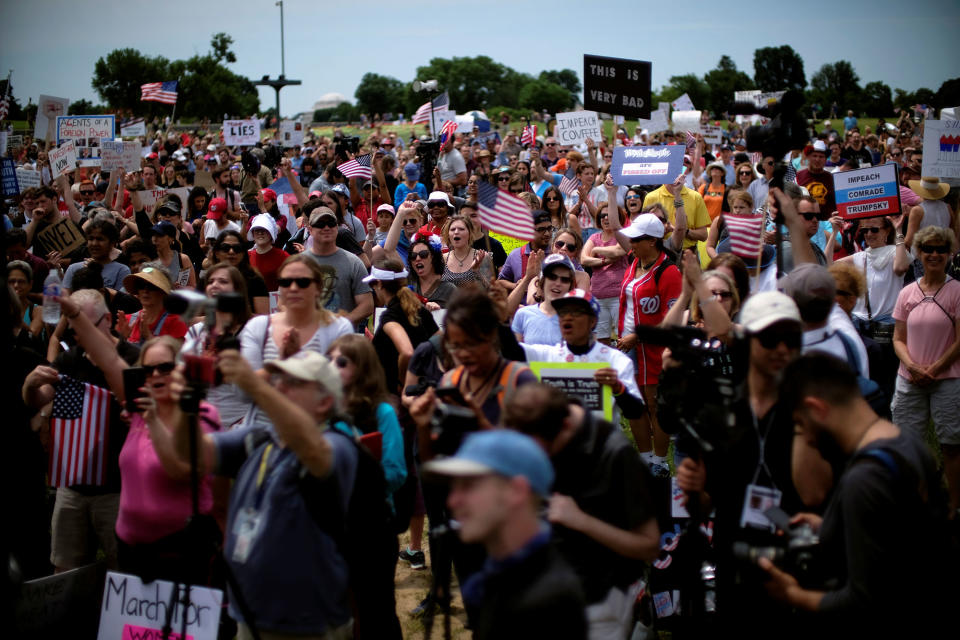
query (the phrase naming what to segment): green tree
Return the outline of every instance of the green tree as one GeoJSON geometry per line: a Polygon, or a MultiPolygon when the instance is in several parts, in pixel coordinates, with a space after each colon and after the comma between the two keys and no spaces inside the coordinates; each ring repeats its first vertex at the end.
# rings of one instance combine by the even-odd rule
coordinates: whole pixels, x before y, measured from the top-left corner
{"type": "Polygon", "coordinates": [[[395,78],[368,72],[362,78],[354,94],[359,109],[372,115],[376,113],[396,112],[402,110],[404,95],[404,84],[395,78]]]}
{"type": "Polygon", "coordinates": [[[936,92],[933,104],[938,108],[945,108],[954,107],[960,105],[960,77],[945,81],[936,92]]]}
{"type": "Polygon", "coordinates": [[[892,93],[890,87],[881,81],[875,81],[867,84],[863,90],[863,110],[867,115],[877,117],[890,117],[893,113],[893,106],[892,93]]]}
{"type": "MultiPolygon", "coordinates": [[[[737,69],[736,65],[728,55],[722,55],[716,68],[710,71],[705,75],[704,80],[709,87],[710,95],[709,101],[704,107],[708,108],[715,114],[720,114],[728,110],[734,102],[734,91],[755,89],[754,81],[745,73],[737,69]]],[[[695,100],[695,106],[699,106],[695,100]]]]}
{"type": "Polygon", "coordinates": [[[93,115],[106,113],[107,109],[102,105],[96,105],[86,99],[82,99],[69,104],[68,115],[93,115]]]}
{"type": "Polygon", "coordinates": [[[669,84],[661,89],[657,97],[659,101],[671,101],[675,100],[685,93],[689,96],[694,105],[698,109],[708,108],[710,98],[710,86],[703,80],[693,74],[687,74],[679,76],[672,76],[669,80],[669,84]]]}
{"type": "Polygon", "coordinates": [[[212,37],[211,42],[212,56],[217,63],[225,62],[230,63],[236,62],[236,55],[230,50],[230,46],[234,42],[232,37],[223,32],[219,32],[212,37]]]}
{"type": "MultiPolygon", "coordinates": [[[[899,88],[894,91],[894,106],[903,109],[909,109],[918,104],[925,104],[930,105],[935,103],[936,94],[932,90],[922,87],[913,92],[908,92],[899,88]]],[[[954,105],[944,105],[948,107],[954,105]]]]}
{"type": "Polygon", "coordinates": [[[859,78],[849,61],[841,60],[835,63],[824,64],[814,75],[811,80],[811,96],[815,102],[819,102],[827,111],[832,103],[836,102],[841,112],[849,109],[859,113],[863,102],[863,91],[859,84],[859,78]]]}
{"type": "Polygon", "coordinates": [[[792,89],[802,91],[807,85],[802,58],[788,45],[783,45],[779,47],[766,47],[755,50],[754,55],[754,81],[758,89],[765,92],[792,89]]]}
{"type": "Polygon", "coordinates": [[[575,104],[579,99],[579,95],[582,90],[582,85],[576,72],[570,69],[565,69],[561,70],[549,70],[541,71],[537,79],[565,88],[571,95],[571,105],[575,104]]]}
{"type": "Polygon", "coordinates": [[[519,92],[519,104],[522,108],[537,111],[545,109],[552,114],[570,109],[574,103],[570,92],[564,87],[546,80],[538,79],[527,83],[519,92]]]}
{"type": "MultiPolygon", "coordinates": [[[[9,99],[9,110],[5,120],[21,120],[28,119],[25,108],[21,106],[15,96],[15,91],[11,85],[9,99]]],[[[0,97],[7,95],[8,82],[5,78],[0,81],[0,97]]],[[[32,106],[28,105],[27,109],[32,106]]]]}
{"type": "MultiPolygon", "coordinates": [[[[450,98],[452,108],[460,113],[473,109],[483,109],[490,105],[499,104],[517,104],[521,88],[533,79],[529,75],[520,73],[483,55],[474,57],[433,58],[428,65],[417,68],[416,77],[422,80],[438,79],[440,91],[447,91],[450,98]]],[[[427,99],[426,94],[417,94],[411,90],[407,94],[406,108],[412,112],[427,99]]]]}
{"type": "Polygon", "coordinates": [[[145,83],[166,80],[170,62],[162,56],[150,58],[131,48],[112,50],[105,58],[99,58],[95,64],[91,85],[105,103],[114,108],[147,115],[154,115],[162,111],[156,103],[140,103],[140,85],[145,83]]]}

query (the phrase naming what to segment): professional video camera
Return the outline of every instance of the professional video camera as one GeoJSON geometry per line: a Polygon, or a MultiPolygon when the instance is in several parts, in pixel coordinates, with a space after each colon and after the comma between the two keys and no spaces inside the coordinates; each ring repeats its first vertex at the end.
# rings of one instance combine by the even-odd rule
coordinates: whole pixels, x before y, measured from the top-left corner
{"type": "Polygon", "coordinates": [[[747,149],[752,152],[759,152],[765,156],[772,156],[778,164],[771,185],[782,189],[786,166],[782,164],[782,159],[790,150],[804,147],[808,141],[807,121],[799,111],[804,103],[803,94],[794,90],[788,90],[777,100],[761,105],[740,102],[734,104],[731,113],[745,115],[759,114],[771,120],[765,125],[747,127],[746,134],[747,149]]]}
{"type": "Polygon", "coordinates": [[[348,154],[356,154],[359,149],[359,142],[360,140],[358,136],[344,137],[344,136],[334,138],[335,145],[334,148],[334,154],[338,160],[347,161],[349,158],[348,154]]]}
{"type": "Polygon", "coordinates": [[[241,155],[241,165],[246,175],[255,176],[260,172],[261,163],[257,156],[252,153],[248,150],[244,150],[241,155]]]}
{"type": "Polygon", "coordinates": [[[425,184],[428,192],[439,189],[440,185],[432,185],[433,175],[433,170],[436,165],[440,150],[440,145],[438,140],[423,135],[419,140],[417,147],[417,151],[421,165],[421,176],[420,180],[425,184]]]}
{"type": "Polygon", "coordinates": [[[769,546],[753,546],[745,542],[735,542],[733,546],[734,557],[755,564],[762,558],[767,558],[797,578],[802,586],[823,588],[822,572],[818,568],[816,551],[820,542],[819,537],[808,523],[791,524],[789,515],[777,506],[764,511],[765,516],[786,534],[778,540],[778,544],[769,546]]]}

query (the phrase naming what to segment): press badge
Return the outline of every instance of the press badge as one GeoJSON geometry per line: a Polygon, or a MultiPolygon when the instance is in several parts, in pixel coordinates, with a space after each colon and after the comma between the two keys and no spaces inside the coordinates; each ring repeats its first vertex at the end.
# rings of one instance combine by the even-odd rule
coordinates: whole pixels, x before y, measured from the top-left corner
{"type": "Polygon", "coordinates": [[[774,532],[776,527],[763,513],[771,507],[780,507],[782,493],[777,489],[754,484],[749,484],[746,488],[746,492],[740,524],[742,528],[750,527],[768,530],[774,532]]]}
{"type": "Polygon", "coordinates": [[[261,526],[261,514],[251,507],[247,507],[240,511],[237,516],[233,529],[236,540],[233,551],[232,560],[238,563],[245,563],[256,540],[261,526]]]}

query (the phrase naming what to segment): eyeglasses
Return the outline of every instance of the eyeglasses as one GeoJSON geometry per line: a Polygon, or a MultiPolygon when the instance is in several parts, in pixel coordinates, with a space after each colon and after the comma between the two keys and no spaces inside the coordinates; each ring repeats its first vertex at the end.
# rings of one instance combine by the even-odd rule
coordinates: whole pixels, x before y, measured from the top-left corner
{"type": "Polygon", "coordinates": [[[403,220],[402,223],[404,226],[417,225],[419,221],[416,219],[406,219],[408,220],[403,220]]]}
{"type": "Polygon", "coordinates": [[[427,204],[428,208],[446,208],[447,204],[445,201],[429,201],[427,204]]]}
{"type": "Polygon", "coordinates": [[[287,278],[281,277],[277,279],[279,287],[284,288],[289,288],[292,284],[296,284],[299,289],[305,289],[315,282],[314,278],[306,277],[287,278]]]}
{"type": "Polygon", "coordinates": [[[564,284],[570,284],[575,280],[571,277],[567,276],[561,276],[552,271],[544,274],[544,278],[551,281],[558,281],[564,284]]]}
{"type": "Polygon", "coordinates": [[[414,257],[422,259],[426,259],[431,256],[431,252],[428,250],[423,250],[411,253],[414,257]]]}
{"type": "Polygon", "coordinates": [[[733,295],[732,291],[724,290],[710,290],[713,295],[714,299],[732,299],[733,295]]]}
{"type": "Polygon", "coordinates": [[[890,157],[901,157],[903,153],[899,152],[893,152],[889,154],[892,156],[890,157]]]}
{"type": "Polygon", "coordinates": [[[558,249],[562,249],[566,248],[567,250],[574,251],[576,247],[575,242],[568,242],[557,240],[553,245],[558,249]]]}
{"type": "Polygon", "coordinates": [[[151,376],[155,373],[162,375],[167,375],[173,372],[176,366],[175,362],[169,361],[156,364],[157,365],[142,365],[142,368],[145,372],[147,377],[151,376]]]}
{"type": "Polygon", "coordinates": [[[551,233],[555,230],[555,227],[551,226],[544,226],[542,227],[536,227],[535,230],[538,234],[551,233]]]}
{"type": "Polygon", "coordinates": [[[752,175],[751,172],[743,171],[738,173],[739,176],[748,176],[752,175]]]}
{"type": "Polygon", "coordinates": [[[817,218],[817,214],[813,212],[801,212],[800,214],[805,220],[810,221],[811,221],[817,218]]]}
{"type": "Polygon", "coordinates": [[[948,254],[950,250],[948,246],[944,245],[936,245],[922,244],[917,246],[921,252],[927,253],[948,254]]]}
{"type": "Polygon", "coordinates": [[[337,221],[328,216],[324,216],[319,219],[310,225],[312,228],[321,229],[337,227],[337,221]]]}
{"type": "Polygon", "coordinates": [[[788,349],[798,349],[802,343],[802,334],[796,331],[767,330],[754,334],[764,349],[774,349],[781,343],[785,343],[788,349]]]}
{"type": "Polygon", "coordinates": [[[238,243],[223,243],[217,247],[217,250],[228,253],[243,253],[243,247],[238,243]]]}
{"type": "Polygon", "coordinates": [[[340,355],[334,360],[334,364],[340,369],[344,369],[351,363],[344,355],[340,355]]]}
{"type": "Polygon", "coordinates": [[[560,149],[559,148],[558,153],[563,154],[565,154],[569,151],[566,149],[560,149]]]}
{"type": "Polygon", "coordinates": [[[864,227],[861,229],[863,233],[878,233],[881,231],[881,227],[864,227]]]}
{"type": "Polygon", "coordinates": [[[509,189],[510,193],[517,194],[523,193],[523,189],[521,188],[519,189],[509,189]]]}
{"type": "Polygon", "coordinates": [[[555,196],[549,196],[544,199],[545,202],[559,202],[560,198],[555,196]]]}
{"type": "Polygon", "coordinates": [[[510,178],[510,176],[506,175],[502,176],[499,176],[497,179],[498,182],[509,182],[510,178]]]}
{"type": "Polygon", "coordinates": [[[545,143],[545,146],[551,147],[553,146],[557,146],[557,143],[555,142],[547,142],[549,143],[545,143]]]}

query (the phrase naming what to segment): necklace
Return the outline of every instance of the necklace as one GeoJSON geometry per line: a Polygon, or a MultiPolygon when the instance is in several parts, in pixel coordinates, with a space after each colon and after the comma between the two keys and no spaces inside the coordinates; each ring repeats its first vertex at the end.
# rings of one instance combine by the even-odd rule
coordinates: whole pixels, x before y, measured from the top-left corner
{"type": "Polygon", "coordinates": [[[460,267],[463,267],[464,263],[472,253],[473,249],[469,247],[467,253],[462,260],[457,256],[455,250],[451,250],[451,253],[458,263],[460,267]]]}

